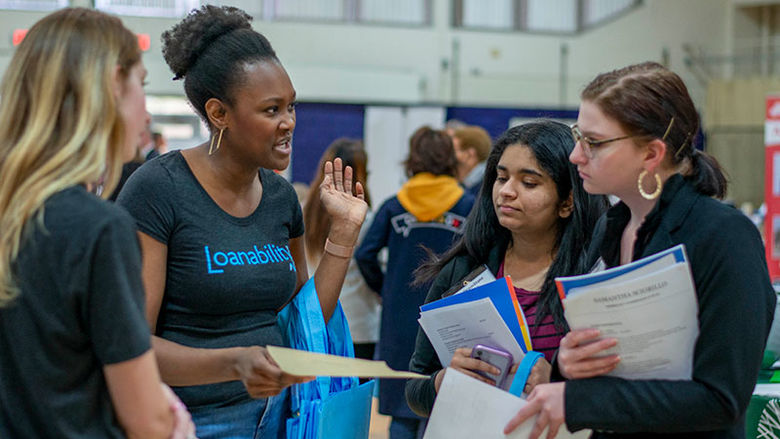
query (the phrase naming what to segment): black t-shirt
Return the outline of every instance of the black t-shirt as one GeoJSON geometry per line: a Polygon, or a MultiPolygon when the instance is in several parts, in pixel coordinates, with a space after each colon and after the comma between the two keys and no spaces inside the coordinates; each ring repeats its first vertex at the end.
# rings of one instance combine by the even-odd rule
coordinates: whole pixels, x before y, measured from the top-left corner
{"type": "MultiPolygon", "coordinates": [[[[179,151],[161,156],[145,164],[130,177],[117,201],[135,217],[139,230],[168,246],[165,290],[156,328],[156,335],[183,345],[200,348],[216,348],[259,345],[283,345],[282,335],[276,324],[277,312],[292,296],[296,282],[296,269],[289,250],[289,240],[303,235],[302,213],[293,188],[285,179],[268,170],[260,169],[263,193],[259,206],[251,215],[241,218],[232,216],[218,206],[199,183],[179,151]]],[[[251,398],[241,382],[236,381],[209,385],[180,387],[174,389],[185,404],[194,408],[229,404],[251,398]]]]}
{"type": "Polygon", "coordinates": [[[73,186],[50,197],[44,205],[44,229],[35,218],[28,223],[31,233],[26,234],[13,270],[20,293],[10,304],[0,309],[0,438],[82,438],[86,437],[119,438],[125,437],[115,418],[102,367],[136,358],[150,349],[150,334],[144,315],[144,299],[141,278],[141,255],[132,220],[123,210],[90,194],[82,186],[73,186]]]}
{"type": "Polygon", "coordinates": [[[136,171],[143,163],[141,162],[131,161],[123,165],[120,177],[116,187],[113,192],[108,199],[115,202],[122,188],[132,173],[136,171]]]}

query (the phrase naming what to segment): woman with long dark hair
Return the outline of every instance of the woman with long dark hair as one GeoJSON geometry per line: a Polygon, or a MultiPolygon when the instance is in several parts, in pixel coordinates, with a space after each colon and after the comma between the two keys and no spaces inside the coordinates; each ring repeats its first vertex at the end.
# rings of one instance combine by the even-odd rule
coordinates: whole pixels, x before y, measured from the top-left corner
{"type": "MultiPolygon", "coordinates": [[[[348,321],[356,358],[372,359],[379,334],[379,318],[381,311],[381,302],[379,294],[368,287],[353,258],[349,264],[339,299],[348,321]]],[[[325,163],[333,161],[337,158],[342,159],[343,165],[353,168],[355,180],[363,185],[365,200],[370,207],[357,242],[359,246],[371,220],[371,199],[366,185],[367,177],[367,155],[362,141],[356,139],[338,138],[331,143],[321,158],[317,174],[311,183],[311,188],[319,188],[325,177],[325,163]]],[[[322,255],[327,236],[331,227],[331,219],[322,202],[318,191],[310,190],[306,198],[303,210],[307,263],[311,271],[316,270],[322,255]]]]}
{"type": "MultiPolygon", "coordinates": [[[[440,299],[444,293],[474,269],[484,263],[497,276],[511,275],[519,301],[528,320],[534,349],[545,354],[545,360],[540,360],[528,381],[527,391],[537,383],[549,381],[550,362],[567,328],[554,284],[554,277],[581,273],[585,267],[585,254],[595,223],[607,206],[605,197],[587,195],[574,168],[566,159],[574,146],[569,127],[557,122],[541,120],[510,128],[497,140],[487,160],[485,175],[477,203],[467,219],[465,233],[449,251],[418,270],[418,281],[436,278],[425,301],[430,302],[440,299]]],[[[429,375],[429,379],[412,380],[407,383],[406,394],[409,405],[417,414],[429,415],[444,373],[433,347],[423,331],[419,329],[414,353],[409,370],[429,375]]],[[[473,372],[477,370],[495,373],[487,363],[469,357],[470,349],[458,349],[450,365],[480,380],[488,380],[473,372]]]]}

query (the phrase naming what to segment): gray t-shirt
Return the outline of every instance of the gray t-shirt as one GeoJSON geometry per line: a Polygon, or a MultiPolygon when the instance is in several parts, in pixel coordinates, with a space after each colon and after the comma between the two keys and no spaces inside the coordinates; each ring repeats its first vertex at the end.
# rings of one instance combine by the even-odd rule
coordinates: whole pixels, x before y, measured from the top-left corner
{"type": "Polygon", "coordinates": [[[150,350],[150,336],[144,313],[140,250],[132,219],[121,209],[90,194],[82,186],[74,186],[53,195],[45,203],[44,229],[34,219],[28,223],[28,232],[12,269],[21,294],[0,311],[0,438],[125,438],[124,433],[117,423],[103,373],[103,366],[133,359],[150,350]]]}
{"type": "MultiPolygon", "coordinates": [[[[302,213],[292,186],[285,180],[270,170],[260,169],[263,194],[260,204],[251,215],[241,218],[232,216],[218,206],[199,183],[180,152],[174,151],[145,164],[130,177],[117,200],[124,207],[135,217],[139,230],[168,246],[165,292],[156,328],[156,335],[186,346],[201,348],[217,348],[259,345],[283,345],[282,335],[276,324],[277,312],[293,295],[296,282],[296,268],[289,250],[289,240],[303,235],[302,213]]],[[[250,399],[242,383],[236,382],[174,388],[184,403],[193,408],[224,405],[250,399]]]]}

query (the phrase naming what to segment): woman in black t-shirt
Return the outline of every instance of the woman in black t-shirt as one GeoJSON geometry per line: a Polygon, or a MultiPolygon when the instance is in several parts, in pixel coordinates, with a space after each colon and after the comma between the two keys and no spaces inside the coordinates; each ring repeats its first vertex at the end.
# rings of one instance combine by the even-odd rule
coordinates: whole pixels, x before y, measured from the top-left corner
{"type": "Polygon", "coordinates": [[[43,18],[32,27],[12,57],[0,89],[0,329],[0,437],[7,438],[175,438],[194,437],[194,428],[184,407],[160,379],[143,314],[140,249],[134,235],[132,221],[124,211],[86,191],[86,187],[104,184],[104,195],[110,194],[118,178],[122,162],[130,159],[142,131],[146,114],[143,84],[146,73],[135,36],[118,19],[91,9],[62,9],[43,18]]]}
{"type": "MultiPolygon", "coordinates": [[[[237,8],[205,5],[163,34],[163,54],[176,79],[184,79],[184,89],[190,102],[212,133],[210,141],[190,149],[168,153],[144,165],[130,179],[117,200],[136,218],[144,257],[144,283],[147,295],[147,318],[154,331],[153,342],[163,378],[190,408],[200,437],[269,438],[283,435],[286,417],[284,388],[307,379],[284,374],[269,357],[264,346],[284,344],[275,316],[308,279],[301,210],[291,185],[271,170],[284,170],[290,162],[292,136],[295,125],[295,89],[267,39],[252,29],[249,16],[237,8]]],[[[323,257],[313,277],[326,321],[334,312],[354,244],[367,210],[360,183],[352,187],[352,170],[338,159],[326,165],[326,176],[319,195],[332,221],[323,257]]]]}

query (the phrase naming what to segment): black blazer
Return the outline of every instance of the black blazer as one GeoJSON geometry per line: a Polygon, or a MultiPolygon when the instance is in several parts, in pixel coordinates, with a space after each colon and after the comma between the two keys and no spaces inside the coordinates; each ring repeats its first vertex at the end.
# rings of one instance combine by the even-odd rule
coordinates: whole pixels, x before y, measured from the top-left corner
{"type": "MultiPolygon", "coordinates": [[[[572,431],[588,428],[594,429],[596,438],[652,437],[662,433],[664,438],[745,438],[744,415],[753,391],[774,312],[776,299],[768,274],[763,245],[756,226],[738,210],[697,192],[693,186],[678,174],[668,179],[660,199],[637,233],[633,259],[638,259],[683,243],[689,257],[698,299],[700,335],[695,345],[693,379],[689,381],[633,380],[605,377],[567,381],[565,389],[565,412],[567,428],[572,431]]],[[[619,202],[599,221],[588,255],[593,266],[600,257],[609,267],[619,264],[620,238],[630,216],[627,206],[619,202]]]]}

